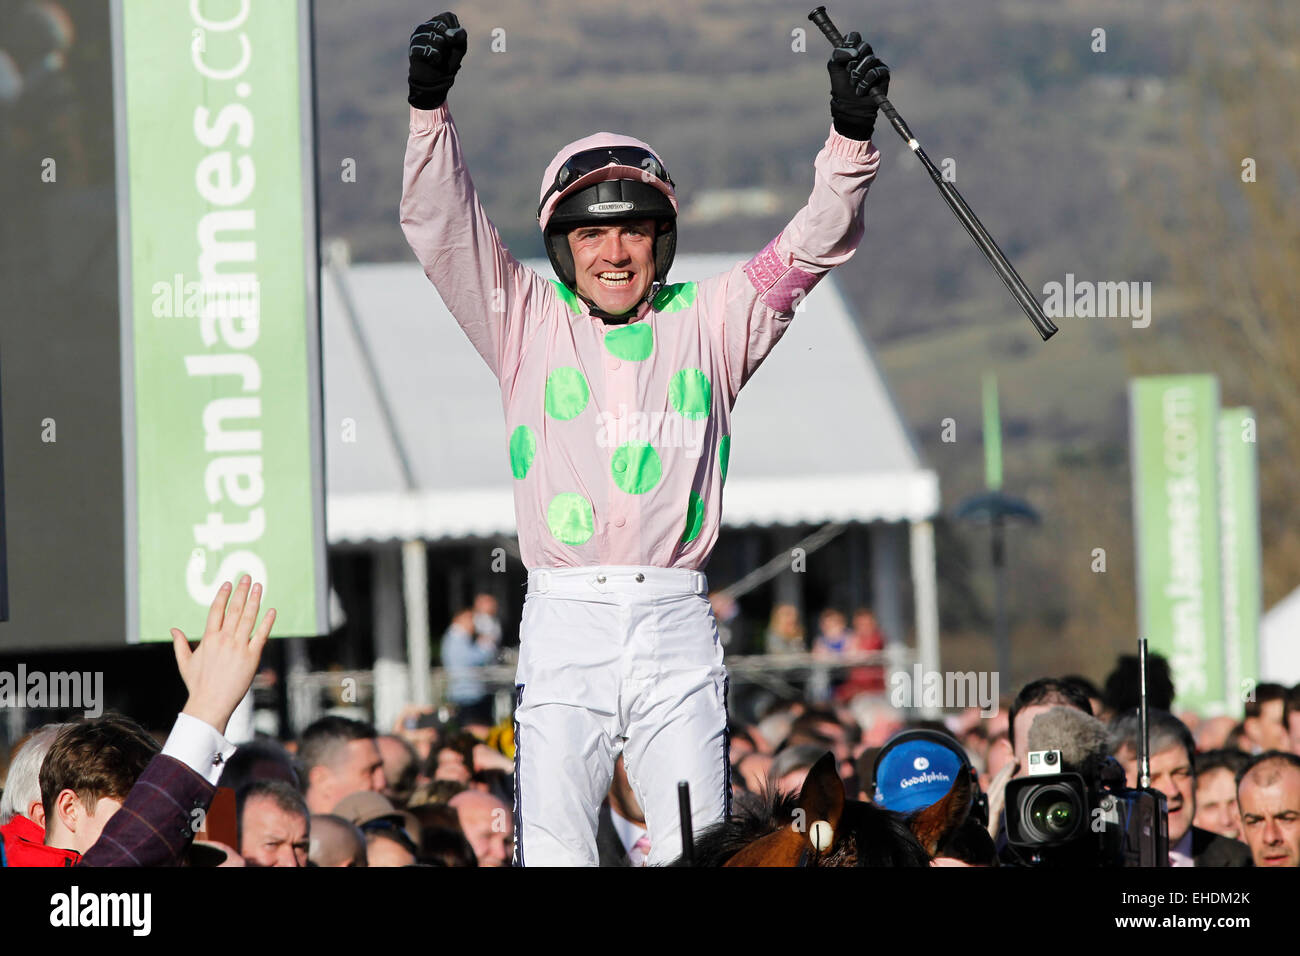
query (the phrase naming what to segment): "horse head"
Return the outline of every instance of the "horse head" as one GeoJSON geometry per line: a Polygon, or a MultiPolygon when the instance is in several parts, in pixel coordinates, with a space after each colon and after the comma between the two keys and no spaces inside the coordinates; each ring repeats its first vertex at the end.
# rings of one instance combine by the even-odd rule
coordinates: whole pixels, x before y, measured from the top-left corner
{"type": "Polygon", "coordinates": [[[715,865],[746,867],[762,866],[789,867],[834,866],[926,866],[946,837],[961,826],[968,815],[972,799],[971,784],[964,775],[959,776],[945,797],[936,803],[906,816],[846,797],[833,755],[828,752],[813,765],[796,800],[769,792],[767,809],[760,821],[726,820],[711,832],[701,833],[701,842],[707,846],[721,837],[714,855],[715,865]],[[735,850],[742,837],[754,837],[756,825],[762,832],[735,850]]]}

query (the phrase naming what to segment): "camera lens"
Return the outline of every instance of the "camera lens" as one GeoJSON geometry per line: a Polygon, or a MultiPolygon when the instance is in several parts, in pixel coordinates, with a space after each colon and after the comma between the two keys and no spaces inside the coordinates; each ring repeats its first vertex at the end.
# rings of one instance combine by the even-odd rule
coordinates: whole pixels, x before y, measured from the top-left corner
{"type": "Polygon", "coordinates": [[[1049,832],[1056,834],[1068,832],[1073,824],[1073,808],[1068,801],[1057,801],[1050,804],[1044,804],[1036,805],[1033,810],[1033,817],[1036,825],[1049,832]]]}
{"type": "Polygon", "coordinates": [[[1022,799],[1022,823],[1027,834],[1036,842],[1055,843],[1067,840],[1074,836],[1084,816],[1083,807],[1080,796],[1073,788],[1062,784],[1049,784],[1027,792],[1022,799]]]}

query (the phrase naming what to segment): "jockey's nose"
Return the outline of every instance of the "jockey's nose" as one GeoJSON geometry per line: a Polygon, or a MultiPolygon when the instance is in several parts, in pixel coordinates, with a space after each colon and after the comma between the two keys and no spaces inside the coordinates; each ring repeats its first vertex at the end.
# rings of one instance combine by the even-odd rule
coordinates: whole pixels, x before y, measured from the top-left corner
{"type": "Polygon", "coordinates": [[[623,230],[618,227],[607,232],[601,247],[602,258],[613,264],[625,264],[630,261],[630,252],[623,235],[623,230]]]}

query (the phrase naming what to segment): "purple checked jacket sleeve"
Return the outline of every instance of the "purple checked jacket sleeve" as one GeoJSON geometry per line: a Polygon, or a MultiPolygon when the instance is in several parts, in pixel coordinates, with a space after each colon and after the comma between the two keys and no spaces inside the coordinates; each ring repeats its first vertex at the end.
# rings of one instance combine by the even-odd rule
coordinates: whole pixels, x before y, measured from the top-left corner
{"type": "Polygon", "coordinates": [[[129,793],[122,807],[106,823],[100,837],[77,865],[99,867],[179,866],[216,792],[216,784],[225,762],[236,749],[224,736],[201,720],[181,713],[162,752],[150,762],[129,793]]]}
{"type": "Polygon", "coordinates": [[[194,811],[206,812],[215,794],[215,788],[182,762],[160,753],[152,760],[131,790],[124,804],[106,824],[102,835],[80,861],[79,866],[106,867],[124,866],[132,867],[178,866],[194,837],[194,811]]]}

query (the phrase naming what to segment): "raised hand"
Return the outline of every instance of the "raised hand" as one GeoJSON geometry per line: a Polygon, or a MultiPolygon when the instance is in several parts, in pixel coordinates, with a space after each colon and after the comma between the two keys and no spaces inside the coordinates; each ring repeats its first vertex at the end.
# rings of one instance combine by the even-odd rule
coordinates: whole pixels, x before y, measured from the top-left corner
{"type": "Polygon", "coordinates": [[[887,95],[890,77],[889,68],[875,56],[871,46],[855,31],[845,36],[843,45],[833,50],[828,66],[831,82],[831,110],[836,130],[842,135],[855,140],[868,140],[873,132],[878,110],[876,97],[887,95]]]}
{"type": "Polygon", "coordinates": [[[467,49],[467,35],[454,14],[445,11],[417,27],[411,35],[409,49],[408,102],[417,109],[432,110],[442,105],[458,71],[467,49]]]}
{"type": "Polygon", "coordinates": [[[185,634],[178,628],[171,629],[178,669],[190,694],[182,712],[203,720],[224,735],[230,716],[250,688],[276,616],[274,608],[268,610],[255,630],[262,591],[261,584],[252,585],[251,578],[245,574],[232,596],[230,582],[223,583],[210,607],[203,636],[197,649],[191,650],[185,634]]]}

